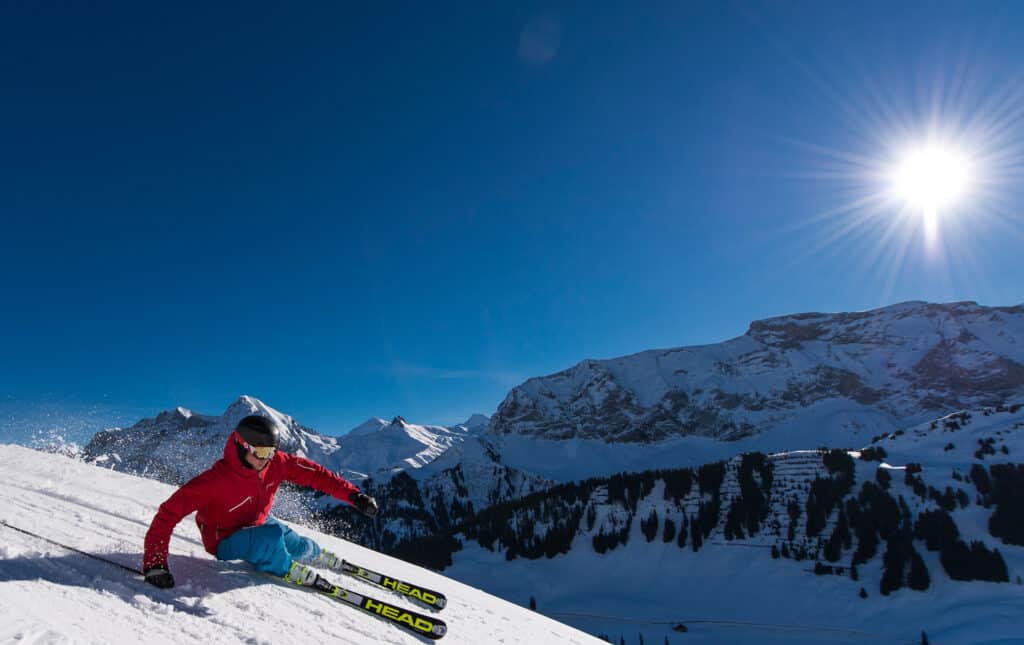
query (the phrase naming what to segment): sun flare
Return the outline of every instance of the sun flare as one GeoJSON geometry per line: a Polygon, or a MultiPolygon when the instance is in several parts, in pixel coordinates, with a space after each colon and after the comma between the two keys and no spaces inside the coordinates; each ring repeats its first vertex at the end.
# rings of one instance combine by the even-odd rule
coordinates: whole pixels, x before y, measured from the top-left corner
{"type": "Polygon", "coordinates": [[[963,198],[969,191],[974,172],[973,166],[968,155],[950,145],[926,144],[906,150],[891,172],[892,189],[894,196],[912,208],[919,210],[924,217],[938,217],[943,209],[952,206],[963,198]]]}

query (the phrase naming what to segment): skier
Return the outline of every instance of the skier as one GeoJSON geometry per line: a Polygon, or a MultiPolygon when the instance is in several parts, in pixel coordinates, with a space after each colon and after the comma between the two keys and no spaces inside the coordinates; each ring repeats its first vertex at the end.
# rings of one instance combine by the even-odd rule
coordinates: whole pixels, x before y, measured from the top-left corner
{"type": "Polygon", "coordinates": [[[334,553],[322,550],[314,541],[295,532],[269,515],[276,491],[284,480],[314,488],[350,504],[366,516],[373,517],[377,511],[376,501],[352,484],[310,460],[278,451],[279,431],[273,420],[252,414],[242,419],[227,440],[222,458],[209,469],[186,483],[161,505],[145,537],[143,570],[146,581],[159,588],[171,588],[175,583],[167,564],[169,541],[174,528],[183,518],[194,511],[205,549],[219,560],[247,560],[260,570],[299,584],[311,584],[317,577],[314,570],[300,563],[332,568],[341,561],[334,553]]]}

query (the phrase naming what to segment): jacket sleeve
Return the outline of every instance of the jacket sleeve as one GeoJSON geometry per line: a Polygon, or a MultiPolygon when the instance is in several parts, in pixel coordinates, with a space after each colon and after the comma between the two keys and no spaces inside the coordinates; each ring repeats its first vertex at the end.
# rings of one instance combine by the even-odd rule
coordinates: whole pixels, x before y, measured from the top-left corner
{"type": "Polygon", "coordinates": [[[290,454],[285,454],[285,474],[284,479],[301,485],[310,487],[348,503],[350,494],[359,491],[358,487],[328,470],[322,466],[310,460],[290,454]]]}
{"type": "Polygon", "coordinates": [[[160,506],[145,536],[143,563],[143,569],[156,566],[166,567],[169,547],[169,541],[174,528],[183,518],[201,507],[206,498],[204,491],[205,478],[201,475],[186,483],[160,506]]]}

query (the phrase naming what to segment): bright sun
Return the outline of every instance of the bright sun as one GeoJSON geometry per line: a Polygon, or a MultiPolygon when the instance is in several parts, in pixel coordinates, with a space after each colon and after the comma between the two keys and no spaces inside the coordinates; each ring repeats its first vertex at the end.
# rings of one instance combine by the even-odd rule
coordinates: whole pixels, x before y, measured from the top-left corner
{"type": "Polygon", "coordinates": [[[891,172],[892,189],[895,196],[926,217],[935,217],[961,199],[969,190],[973,175],[972,164],[968,156],[951,146],[928,144],[907,150],[891,172]]]}
{"type": "Polygon", "coordinates": [[[843,248],[862,260],[864,273],[877,277],[887,298],[903,277],[925,275],[943,280],[943,289],[961,280],[972,285],[985,270],[993,256],[984,245],[1000,245],[1024,236],[1019,194],[1024,168],[1024,83],[989,82],[989,72],[968,62],[953,77],[936,68],[934,81],[918,74],[918,82],[890,84],[886,74],[849,94],[835,93],[843,128],[835,128],[834,146],[818,141],[794,141],[807,153],[805,177],[818,182],[814,193],[830,186],[832,191],[819,210],[797,229],[806,236],[805,254],[832,258],[831,250],[843,248]],[[920,262],[921,270],[939,272],[919,274],[909,268],[911,262],[920,262]]]}

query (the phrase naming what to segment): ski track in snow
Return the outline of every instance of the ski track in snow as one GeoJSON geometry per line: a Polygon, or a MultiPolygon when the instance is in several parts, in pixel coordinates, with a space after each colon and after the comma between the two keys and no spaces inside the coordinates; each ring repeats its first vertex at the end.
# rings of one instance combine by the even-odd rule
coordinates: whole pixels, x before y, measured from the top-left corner
{"type": "MultiPolygon", "coordinates": [[[[241,562],[218,562],[204,551],[192,516],[177,526],[171,544],[170,566],[178,584],[173,590],[158,590],[128,572],[0,525],[0,642],[61,643],[240,643],[325,642],[364,645],[368,643],[424,643],[431,642],[329,598],[273,580],[241,562]]],[[[160,503],[173,492],[174,487],[15,446],[0,445],[6,485],[0,491],[0,518],[9,524],[134,568],[140,567],[144,534],[160,503]]],[[[297,530],[356,563],[443,591],[449,598],[448,607],[437,615],[447,623],[449,631],[441,644],[528,643],[600,643],[597,639],[568,626],[445,577],[299,525],[297,530]]],[[[336,572],[324,572],[328,579],[361,593],[430,614],[393,593],[336,572]]]]}

